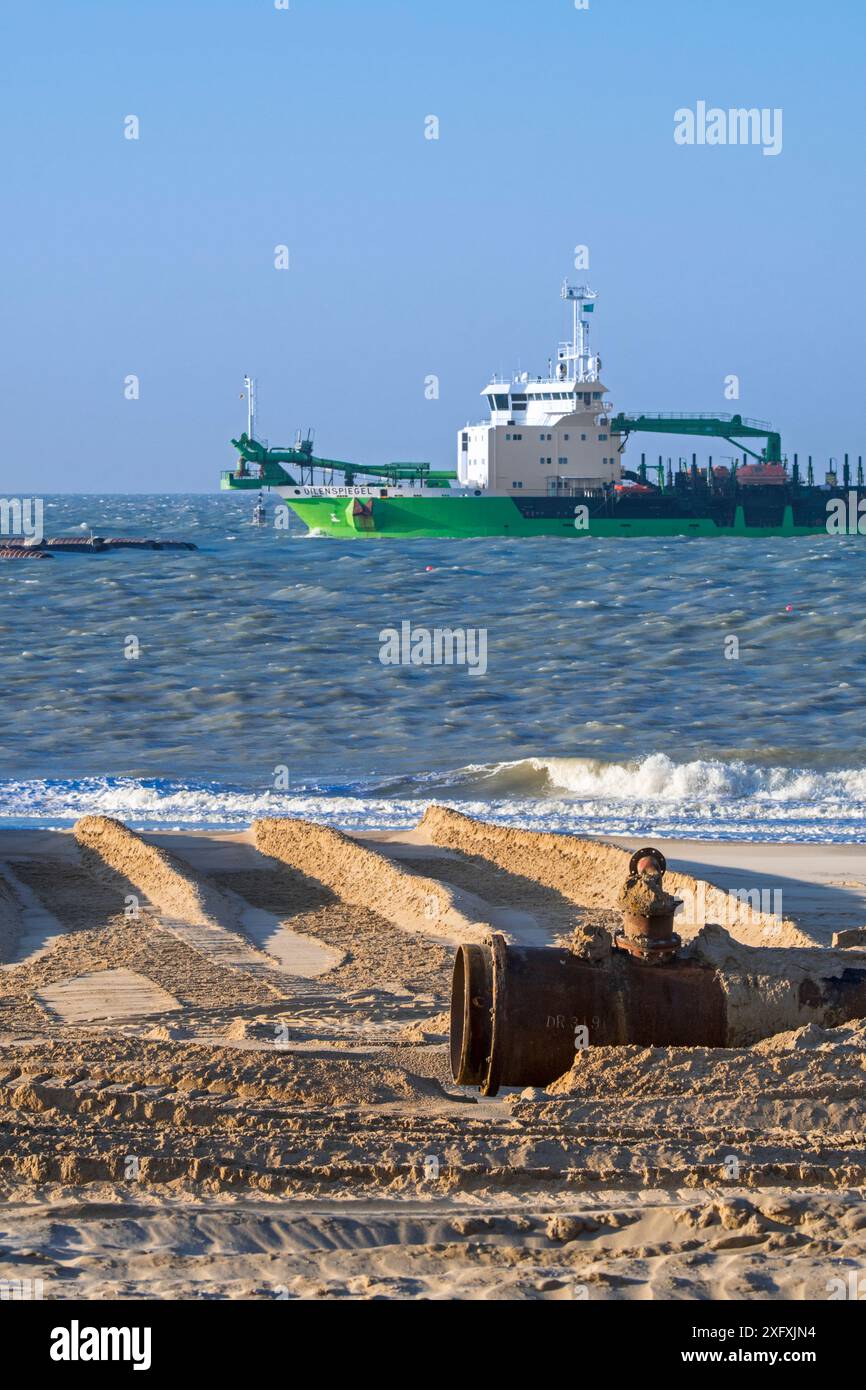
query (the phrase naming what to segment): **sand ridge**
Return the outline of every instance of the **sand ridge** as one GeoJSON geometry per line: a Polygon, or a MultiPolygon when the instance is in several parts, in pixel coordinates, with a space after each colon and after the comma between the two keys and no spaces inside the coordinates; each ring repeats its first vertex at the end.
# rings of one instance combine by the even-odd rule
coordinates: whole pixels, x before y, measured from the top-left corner
{"type": "Polygon", "coordinates": [[[342,901],[364,907],[374,906],[379,913],[399,926],[456,942],[484,940],[489,935],[490,923],[474,921],[461,907],[459,893],[434,878],[406,874],[392,860],[334,829],[304,820],[270,820],[255,821],[253,828],[256,844],[260,851],[326,884],[342,901]]]}
{"type": "Polygon", "coordinates": [[[237,908],[203,876],[194,876],[180,860],[163,849],[151,844],[114,818],[93,814],[78,821],[73,832],[81,848],[83,864],[94,877],[104,877],[107,868],[123,875],[137,889],[164,912],[189,924],[207,926],[215,922],[230,930],[237,922],[237,908]]]}
{"type": "MultiPolygon", "coordinates": [[[[435,805],[428,808],[419,826],[431,843],[451,848],[553,890],[580,907],[615,911],[628,871],[631,854],[613,844],[574,836],[523,830],[480,822],[451,809],[435,805]]],[[[749,901],[740,901],[692,875],[669,871],[663,880],[667,891],[684,899],[684,909],[677,917],[677,931],[688,940],[707,923],[722,923],[733,936],[748,944],[813,945],[796,923],[755,908],[749,901]]]]}

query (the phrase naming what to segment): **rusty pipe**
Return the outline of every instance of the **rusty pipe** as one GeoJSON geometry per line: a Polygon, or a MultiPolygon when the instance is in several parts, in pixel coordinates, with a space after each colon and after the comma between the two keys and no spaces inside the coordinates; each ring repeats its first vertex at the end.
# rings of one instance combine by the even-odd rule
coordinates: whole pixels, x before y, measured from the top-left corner
{"type": "Polygon", "coordinates": [[[798,952],[810,966],[796,965],[796,976],[773,976],[772,951],[756,951],[761,966],[723,971],[704,963],[676,958],[661,968],[617,949],[600,963],[585,960],[567,950],[507,945],[502,935],[494,935],[489,946],[461,945],[453,974],[450,1022],[451,1073],[458,1084],[478,1087],[484,1095],[494,1096],[502,1086],[545,1087],[570,1069],[580,1046],[739,1046],[812,1021],[829,1027],[866,1015],[866,956],[844,967],[827,965],[821,974],[820,950],[798,952]]]}

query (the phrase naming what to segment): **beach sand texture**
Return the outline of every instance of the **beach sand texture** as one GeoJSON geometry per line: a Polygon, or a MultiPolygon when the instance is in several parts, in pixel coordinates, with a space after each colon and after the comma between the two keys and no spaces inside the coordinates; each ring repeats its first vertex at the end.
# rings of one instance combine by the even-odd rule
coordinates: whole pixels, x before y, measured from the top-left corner
{"type": "MultiPolygon", "coordinates": [[[[450,1082],[446,1016],[455,947],[500,932],[512,941],[544,947],[619,920],[614,906],[633,847],[494,827],[433,806],[413,831],[353,837],[303,821],[259,821],[245,834],[135,833],[115,820],[88,816],[71,832],[6,830],[0,841],[0,1280],[41,1279],[45,1297],[465,1298],[470,1299],[831,1298],[854,1270],[866,1274],[866,1025],[807,1027],[740,1049],[594,1048],[547,1090],[484,1099],[450,1082]]],[[[665,886],[698,902],[744,946],[799,953],[830,947],[834,934],[866,927],[866,867],[860,846],[662,844],[671,868],[665,886]],[[783,913],[730,900],[732,888],[781,889],[783,913]]]]}

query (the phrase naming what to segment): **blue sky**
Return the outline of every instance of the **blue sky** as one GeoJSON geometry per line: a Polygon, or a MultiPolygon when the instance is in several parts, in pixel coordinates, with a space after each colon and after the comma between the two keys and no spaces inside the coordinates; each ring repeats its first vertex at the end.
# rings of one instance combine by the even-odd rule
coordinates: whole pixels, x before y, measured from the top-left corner
{"type": "Polygon", "coordinates": [[[227,440],[243,427],[242,374],[259,377],[261,432],[276,444],[311,424],[320,454],[366,462],[417,458],[452,467],[456,428],[483,413],[478,395],[491,370],[543,369],[564,325],[558,287],[565,276],[588,279],[600,294],[594,329],[614,404],[628,410],[725,410],[724,377],[741,377],[741,412],[774,420],[788,452],[866,455],[863,75],[866,8],[859,0],[725,0],[592,0],[584,13],[570,0],[293,0],[287,13],[268,0],[80,0],[7,7],[2,22],[4,159],[2,384],[6,442],[0,467],[0,491],[211,491],[234,458],[227,440]],[[776,159],[753,147],[683,148],[673,142],[674,111],[696,105],[783,108],[784,150],[776,159]],[[590,246],[590,274],[572,270],[574,245],[590,246]],[[274,245],[289,245],[291,270],[274,270],[274,245]],[[124,140],[124,117],[139,116],[140,140],[124,140]],[[440,118],[440,140],[424,140],[425,116],[440,118]],[[127,375],[140,377],[140,400],[123,399],[127,375]],[[440,377],[440,400],[424,399],[427,375],[440,377]]]}

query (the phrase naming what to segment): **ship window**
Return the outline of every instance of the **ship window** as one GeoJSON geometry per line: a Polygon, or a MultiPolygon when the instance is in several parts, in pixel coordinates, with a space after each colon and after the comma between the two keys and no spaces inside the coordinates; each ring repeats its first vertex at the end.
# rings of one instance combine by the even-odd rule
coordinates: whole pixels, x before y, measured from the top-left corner
{"type": "Polygon", "coordinates": [[[570,435],[566,432],[563,436],[564,441],[569,441],[570,435]]]}
{"type": "Polygon", "coordinates": [[[559,457],[558,462],[558,466],[561,468],[566,467],[568,461],[566,457],[559,457]]]}
{"type": "Polygon", "coordinates": [[[512,485],[514,489],[523,489],[523,481],[514,481],[512,485]]]}
{"type": "Polygon", "coordinates": [[[508,395],[497,395],[495,398],[497,410],[507,410],[509,407],[509,399],[508,395]]]}
{"type": "Polygon", "coordinates": [[[599,442],[606,442],[608,438],[607,434],[599,434],[599,442]]]}
{"type": "Polygon", "coordinates": [[[468,436],[463,433],[461,443],[462,451],[467,453],[468,449],[468,436]]]}
{"type": "Polygon", "coordinates": [[[587,406],[591,404],[591,393],[587,392],[583,394],[584,402],[587,406]]]}
{"type": "Polygon", "coordinates": [[[600,392],[596,392],[594,393],[593,394],[593,399],[598,400],[602,399],[601,398],[601,394],[600,392]]]}
{"type": "Polygon", "coordinates": [[[581,435],[581,439],[582,443],[587,441],[587,436],[585,433],[581,435]]]}

